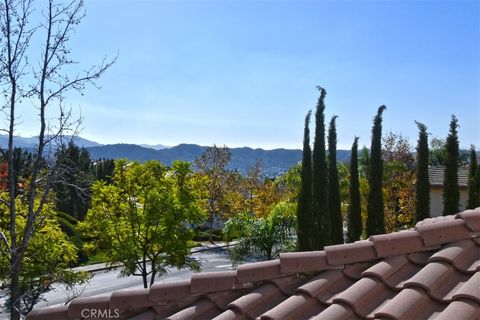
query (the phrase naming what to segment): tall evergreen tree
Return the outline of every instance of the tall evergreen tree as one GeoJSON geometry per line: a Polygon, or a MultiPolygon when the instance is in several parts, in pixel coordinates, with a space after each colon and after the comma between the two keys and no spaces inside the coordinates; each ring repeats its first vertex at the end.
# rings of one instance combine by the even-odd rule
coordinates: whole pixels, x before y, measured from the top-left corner
{"type": "Polygon", "coordinates": [[[317,225],[316,231],[312,233],[315,239],[312,239],[314,247],[312,248],[319,250],[323,249],[324,246],[330,243],[330,219],[328,211],[328,177],[325,142],[325,119],[324,115],[326,90],[318,86],[317,88],[320,92],[316,108],[315,119],[315,133],[313,155],[313,186],[312,190],[313,206],[312,205],[314,219],[317,225]]]}
{"type": "Polygon", "coordinates": [[[297,213],[297,249],[300,251],[307,251],[312,250],[311,235],[314,229],[315,223],[313,220],[312,209],[312,154],[310,144],[310,133],[309,126],[311,114],[310,110],[306,116],[305,121],[303,147],[302,167],[301,176],[301,184],[298,198],[297,213]]]}
{"type": "Polygon", "coordinates": [[[476,175],[477,189],[477,193],[478,199],[477,206],[480,206],[480,165],[478,166],[477,167],[476,175]]]}
{"type": "Polygon", "coordinates": [[[459,193],[458,180],[459,147],[458,134],[457,136],[458,121],[454,114],[451,118],[449,135],[446,140],[446,154],[444,178],[443,201],[444,206],[443,215],[448,215],[457,213],[459,210],[460,197],[459,193]]]}
{"type": "Polygon", "coordinates": [[[469,209],[473,209],[480,206],[480,196],[478,192],[478,184],[480,183],[477,179],[478,164],[477,159],[476,151],[474,146],[472,144],[470,151],[470,162],[469,166],[468,187],[468,193],[469,195],[467,207],[469,209]]]}
{"type": "Polygon", "coordinates": [[[427,127],[422,123],[416,121],[419,131],[419,136],[416,151],[417,151],[416,158],[416,206],[415,217],[416,221],[420,221],[430,217],[430,186],[428,172],[429,156],[427,127]]]}
{"type": "Polygon", "coordinates": [[[383,163],[381,146],[382,136],[382,114],[386,107],[384,104],[378,108],[377,115],[375,116],[372,131],[372,138],[370,152],[371,151],[369,169],[369,190],[367,208],[368,215],[367,220],[367,235],[381,234],[385,233],[383,190],[382,191],[383,167],[383,163]]]}
{"type": "Polygon", "coordinates": [[[67,213],[77,219],[82,220],[87,213],[90,201],[90,188],[93,181],[93,176],[91,172],[91,162],[89,153],[84,147],[80,148],[71,141],[67,146],[61,146],[57,152],[57,165],[62,175],[62,179],[58,180],[55,186],[55,190],[57,195],[55,200],[56,208],[60,211],[67,213]]]}
{"type": "Polygon", "coordinates": [[[359,181],[358,158],[358,137],[355,137],[352,147],[351,151],[350,170],[350,180],[349,191],[350,203],[348,215],[348,227],[347,240],[351,243],[356,241],[360,239],[362,232],[361,207],[361,201],[359,181]]]}
{"type": "Polygon", "coordinates": [[[331,235],[330,244],[338,244],[344,242],[343,231],[343,222],[341,210],[340,192],[338,171],[336,154],[337,150],[336,144],[337,146],[336,120],[337,116],[336,115],[331,118],[329,125],[328,138],[328,182],[329,184],[328,189],[329,201],[328,199],[331,228],[331,235]]]}

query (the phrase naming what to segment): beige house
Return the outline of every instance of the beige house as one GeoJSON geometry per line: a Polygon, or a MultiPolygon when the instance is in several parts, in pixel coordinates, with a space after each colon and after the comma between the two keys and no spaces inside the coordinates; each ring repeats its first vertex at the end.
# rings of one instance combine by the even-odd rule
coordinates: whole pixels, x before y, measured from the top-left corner
{"type": "MultiPolygon", "coordinates": [[[[443,189],[444,173],[445,167],[441,166],[433,166],[429,168],[430,196],[430,215],[433,217],[437,216],[441,216],[443,212],[443,189]]],[[[467,166],[459,167],[458,174],[458,181],[460,196],[460,206],[459,210],[464,210],[467,204],[468,198],[468,172],[469,168],[467,166]]]]}

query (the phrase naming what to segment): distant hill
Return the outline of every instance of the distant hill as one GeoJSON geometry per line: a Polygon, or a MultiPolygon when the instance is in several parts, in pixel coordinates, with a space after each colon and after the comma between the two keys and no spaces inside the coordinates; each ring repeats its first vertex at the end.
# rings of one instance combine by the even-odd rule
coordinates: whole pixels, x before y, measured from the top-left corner
{"type": "Polygon", "coordinates": [[[140,144],[140,146],[153,149],[158,150],[169,148],[171,147],[160,144],[153,145],[145,144],[140,144]]]}
{"type": "MultiPolygon", "coordinates": [[[[14,146],[26,149],[34,149],[38,142],[38,137],[25,137],[15,136],[13,142],[14,146]]],[[[87,148],[88,147],[99,146],[102,144],[77,136],[72,139],[76,145],[87,148]]],[[[0,134],[0,146],[4,148],[8,145],[8,135],[0,134]]],[[[65,140],[67,141],[73,137],[70,136],[65,136],[65,140]]]]}
{"type": "MultiPolygon", "coordinates": [[[[195,158],[200,156],[205,151],[207,147],[194,144],[182,144],[172,147],[167,147],[161,144],[153,145],[121,144],[113,144],[105,145],[86,139],[79,137],[75,137],[74,140],[77,145],[84,147],[88,150],[92,159],[106,158],[109,159],[117,159],[124,158],[137,161],[158,160],[169,166],[175,160],[182,160],[194,163],[195,158]]],[[[250,167],[254,165],[257,159],[261,161],[264,169],[264,174],[271,177],[280,175],[296,164],[301,160],[302,154],[302,150],[276,149],[272,150],[256,149],[245,147],[240,148],[231,148],[232,158],[229,168],[238,170],[242,173],[246,173],[250,167]]],[[[34,137],[27,138],[18,136],[14,138],[14,146],[34,151],[38,138],[34,137]]],[[[348,162],[350,158],[350,151],[346,150],[337,150],[337,161],[348,162]]],[[[6,147],[8,143],[8,137],[5,135],[0,135],[0,147],[6,147]]]]}
{"type": "MultiPolygon", "coordinates": [[[[116,144],[112,145],[108,145],[91,147],[87,148],[92,158],[111,158],[115,159],[124,158],[140,161],[153,160],[158,160],[165,164],[169,165],[175,160],[182,160],[192,162],[204,152],[207,147],[193,144],[181,144],[177,146],[166,149],[156,150],[131,144],[116,144]]],[[[242,148],[231,148],[232,156],[232,160],[230,164],[230,169],[237,169],[242,173],[246,173],[249,167],[253,166],[257,159],[262,161],[265,176],[276,176],[285,172],[291,167],[300,161],[302,156],[301,150],[295,150],[279,149],[271,150],[255,149],[244,147],[242,148]]]]}

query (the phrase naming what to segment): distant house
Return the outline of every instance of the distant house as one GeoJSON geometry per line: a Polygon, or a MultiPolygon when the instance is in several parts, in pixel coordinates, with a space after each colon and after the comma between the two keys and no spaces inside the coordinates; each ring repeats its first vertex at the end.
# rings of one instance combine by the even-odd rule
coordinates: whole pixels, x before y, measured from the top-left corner
{"type": "MultiPolygon", "coordinates": [[[[443,211],[443,190],[444,174],[445,166],[433,166],[429,168],[430,196],[430,213],[432,217],[442,215],[443,211]]],[[[468,198],[468,166],[461,166],[458,171],[458,181],[460,196],[460,206],[459,210],[464,210],[467,204],[468,198]]]]}

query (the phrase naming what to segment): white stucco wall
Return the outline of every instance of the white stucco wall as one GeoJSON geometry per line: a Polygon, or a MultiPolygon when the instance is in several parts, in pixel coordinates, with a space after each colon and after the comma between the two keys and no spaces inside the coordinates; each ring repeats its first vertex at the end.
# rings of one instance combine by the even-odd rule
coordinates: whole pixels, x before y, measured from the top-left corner
{"type": "MultiPolygon", "coordinates": [[[[430,191],[430,213],[431,217],[441,216],[443,213],[443,187],[432,187],[430,191]]],[[[468,193],[467,188],[460,188],[460,210],[464,210],[466,206],[468,199],[468,193]]]]}

